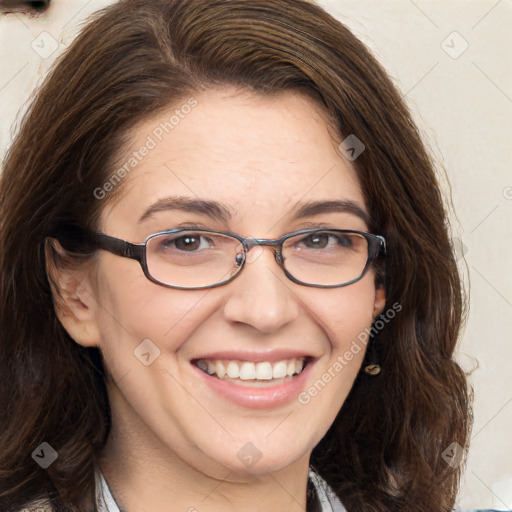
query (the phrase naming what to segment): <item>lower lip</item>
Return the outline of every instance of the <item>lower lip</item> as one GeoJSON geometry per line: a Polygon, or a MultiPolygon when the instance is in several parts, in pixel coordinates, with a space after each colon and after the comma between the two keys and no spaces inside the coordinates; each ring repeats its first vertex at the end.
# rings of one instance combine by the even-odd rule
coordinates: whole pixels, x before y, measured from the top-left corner
{"type": "Polygon", "coordinates": [[[210,388],[220,396],[240,406],[253,409],[266,409],[278,407],[289,403],[296,399],[305,386],[305,382],[315,361],[310,361],[306,366],[301,373],[288,382],[283,383],[275,386],[262,388],[253,387],[236,384],[211,376],[196,366],[192,364],[193,368],[210,388]]]}

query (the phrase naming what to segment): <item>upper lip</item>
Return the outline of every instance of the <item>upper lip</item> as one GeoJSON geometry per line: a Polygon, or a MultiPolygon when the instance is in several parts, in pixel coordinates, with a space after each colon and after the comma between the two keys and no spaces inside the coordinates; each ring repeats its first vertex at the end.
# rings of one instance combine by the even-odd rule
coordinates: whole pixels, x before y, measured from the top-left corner
{"type": "Polygon", "coordinates": [[[192,358],[191,361],[208,360],[234,360],[258,362],[274,362],[296,358],[314,358],[313,355],[300,350],[280,349],[274,349],[269,351],[252,351],[230,350],[211,352],[192,358]]]}

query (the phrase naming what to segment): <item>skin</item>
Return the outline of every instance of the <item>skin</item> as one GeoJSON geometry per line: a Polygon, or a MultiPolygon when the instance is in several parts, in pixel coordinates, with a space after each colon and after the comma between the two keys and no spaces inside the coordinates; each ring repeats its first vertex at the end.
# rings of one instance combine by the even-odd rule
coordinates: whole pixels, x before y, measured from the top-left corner
{"type": "MultiPolygon", "coordinates": [[[[376,288],[372,271],[351,286],[329,289],[312,288],[293,283],[282,273],[269,247],[258,252],[233,282],[215,289],[189,291],[165,288],[147,280],[137,262],[100,250],[91,270],[62,271],[58,278],[68,306],[59,312],[61,322],[78,344],[100,347],[111,378],[108,387],[114,425],[99,464],[120,506],[127,511],[167,512],[171,503],[174,511],[218,511],[305,510],[307,475],[310,454],[335,419],[359,371],[365,350],[361,350],[306,406],[293,399],[293,403],[270,410],[254,410],[231,403],[200,382],[189,360],[210,350],[270,350],[290,347],[314,354],[317,358],[304,390],[315,382],[348,350],[352,341],[384,310],[385,290],[376,288]],[[162,352],[150,366],[144,366],[132,353],[148,337],[162,352]],[[250,441],[261,453],[261,460],[247,468],[236,455],[250,441]]],[[[270,239],[317,223],[334,228],[369,230],[362,218],[338,211],[293,221],[292,210],[299,201],[349,199],[368,211],[352,164],[342,157],[323,111],[310,99],[290,92],[269,98],[231,89],[217,89],[195,95],[198,104],[124,179],[119,200],[104,208],[101,219],[102,232],[139,244],[150,234],[188,222],[202,223],[204,227],[270,239]],[[174,211],[158,212],[142,224],[137,221],[153,202],[170,195],[214,199],[227,205],[233,217],[227,224],[197,213],[174,211]]],[[[173,114],[171,110],[138,126],[125,153],[127,157],[142,146],[155,128],[173,114]]]]}

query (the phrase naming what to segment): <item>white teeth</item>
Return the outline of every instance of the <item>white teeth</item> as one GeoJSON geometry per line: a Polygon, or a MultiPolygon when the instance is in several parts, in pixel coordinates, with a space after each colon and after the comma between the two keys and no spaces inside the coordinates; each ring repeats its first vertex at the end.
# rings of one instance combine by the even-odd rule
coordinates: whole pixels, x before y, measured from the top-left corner
{"type": "Polygon", "coordinates": [[[224,378],[226,371],[225,367],[222,361],[219,360],[214,363],[215,372],[218,378],[224,378]]]}
{"type": "Polygon", "coordinates": [[[261,362],[256,364],[256,379],[261,380],[271,380],[272,378],[272,367],[271,363],[267,362],[261,362]]]}
{"type": "Polygon", "coordinates": [[[239,378],[242,380],[252,380],[256,378],[256,371],[255,366],[253,363],[249,362],[245,362],[241,365],[240,370],[239,378]]]}
{"type": "Polygon", "coordinates": [[[283,360],[272,363],[268,362],[235,361],[217,360],[199,360],[195,363],[199,368],[211,375],[215,375],[221,379],[239,379],[245,381],[252,381],[257,380],[266,381],[291,377],[295,374],[299,374],[303,370],[305,358],[295,358],[287,360],[283,360]]]}
{"type": "Polygon", "coordinates": [[[285,361],[280,361],[274,365],[273,370],[273,377],[274,379],[278,378],[282,378],[286,376],[287,370],[287,362],[285,361]]]}
{"type": "Polygon", "coordinates": [[[240,374],[240,370],[238,365],[235,361],[230,361],[226,369],[226,372],[229,378],[238,378],[240,374]]]}

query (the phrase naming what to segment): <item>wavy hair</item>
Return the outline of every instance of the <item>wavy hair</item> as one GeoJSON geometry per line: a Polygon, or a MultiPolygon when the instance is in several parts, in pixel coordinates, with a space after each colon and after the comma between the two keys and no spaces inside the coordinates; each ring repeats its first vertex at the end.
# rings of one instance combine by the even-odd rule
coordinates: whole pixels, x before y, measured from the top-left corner
{"type": "Polygon", "coordinates": [[[471,399],[465,374],[452,358],[465,318],[465,294],[450,241],[447,207],[440,192],[435,165],[401,96],[380,64],[349,30],[314,3],[295,0],[125,0],[97,12],[57,62],[34,99],[7,154],[0,183],[0,427],[0,509],[4,512],[47,497],[54,510],[82,510],[94,490],[94,465],[109,433],[110,415],[100,351],[76,345],[56,318],[54,302],[59,292],[47,276],[50,264],[85,265],[92,255],[71,255],[63,262],[44,241],[64,221],[96,229],[102,209],[122,191],[122,183],[101,202],[94,193],[110,178],[131,130],[194,92],[229,84],[264,95],[294,90],[314,97],[324,108],[342,138],[354,133],[367,148],[354,164],[371,217],[370,231],[384,235],[388,246],[385,267],[379,267],[376,279],[386,287],[387,305],[399,304],[402,310],[372,337],[365,361],[376,354],[384,372],[377,378],[360,372],[348,397],[327,434],[313,450],[310,462],[351,512],[445,512],[453,509],[462,467],[444,462],[443,453],[453,442],[466,450],[471,422],[471,399]],[[33,462],[31,452],[45,440],[60,454],[46,471],[33,462]]]}

